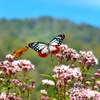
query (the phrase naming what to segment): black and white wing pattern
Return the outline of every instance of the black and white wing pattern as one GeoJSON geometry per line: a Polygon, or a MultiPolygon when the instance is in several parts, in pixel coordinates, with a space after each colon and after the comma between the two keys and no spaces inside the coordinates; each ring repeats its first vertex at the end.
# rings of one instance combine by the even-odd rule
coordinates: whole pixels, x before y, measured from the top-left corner
{"type": "Polygon", "coordinates": [[[49,44],[51,45],[55,45],[60,46],[61,45],[63,40],[64,40],[65,36],[66,35],[62,34],[60,35],[59,35],[55,37],[51,40],[49,44]]]}
{"type": "Polygon", "coordinates": [[[45,44],[47,43],[39,42],[33,42],[29,44],[28,45],[28,46],[37,52],[39,52],[48,45],[45,44]]]}
{"type": "Polygon", "coordinates": [[[33,42],[29,44],[28,45],[28,46],[37,52],[38,52],[38,55],[43,58],[48,56],[49,53],[48,46],[46,43],[40,42],[33,42]]]}
{"type": "Polygon", "coordinates": [[[65,37],[65,36],[66,35],[63,34],[59,35],[53,38],[49,43],[39,42],[33,42],[29,44],[28,45],[28,46],[37,52],[38,52],[39,56],[42,57],[47,57],[49,53],[54,54],[56,54],[60,51],[59,46],[60,46],[62,42],[65,37]]]}

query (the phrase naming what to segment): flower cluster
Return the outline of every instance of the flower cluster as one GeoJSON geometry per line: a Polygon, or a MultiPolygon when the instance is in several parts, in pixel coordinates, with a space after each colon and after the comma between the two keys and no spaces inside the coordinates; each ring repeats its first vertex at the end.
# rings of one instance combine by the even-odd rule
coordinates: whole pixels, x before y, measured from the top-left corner
{"type": "Polygon", "coordinates": [[[92,51],[87,51],[89,52],[84,51],[80,51],[80,55],[81,59],[79,62],[81,62],[79,63],[88,67],[89,67],[93,65],[98,64],[98,61],[96,57],[94,56],[92,51]]]}
{"type": "Polygon", "coordinates": [[[51,99],[47,96],[43,96],[42,95],[41,100],[49,100],[51,99]]]}
{"type": "Polygon", "coordinates": [[[34,65],[32,64],[31,63],[29,60],[18,60],[20,68],[24,71],[28,71],[34,69],[34,65]]]}
{"type": "Polygon", "coordinates": [[[76,78],[77,79],[81,81],[82,80],[82,76],[81,72],[79,68],[70,68],[69,66],[61,65],[60,66],[56,66],[53,71],[54,71],[55,74],[53,76],[57,81],[57,85],[60,86],[66,85],[65,84],[70,82],[76,78]]]}
{"type": "Polygon", "coordinates": [[[73,60],[71,61],[75,61],[79,58],[79,54],[76,52],[77,51],[71,48],[67,48],[69,47],[67,45],[63,45],[63,43],[60,47],[60,51],[61,53],[56,55],[58,59],[58,61],[62,61],[65,57],[66,61],[73,60]]]}
{"type": "Polygon", "coordinates": [[[100,92],[96,91],[97,90],[93,90],[90,88],[85,88],[84,89],[83,84],[77,83],[77,88],[75,83],[74,88],[72,88],[69,90],[69,94],[70,100],[92,100],[90,99],[95,100],[100,100],[100,92]]]}
{"type": "Polygon", "coordinates": [[[18,97],[17,97],[12,94],[1,93],[0,96],[0,100],[22,100],[22,98],[18,97]]]}
{"type": "Polygon", "coordinates": [[[14,61],[14,57],[13,56],[9,54],[9,55],[6,56],[7,60],[5,61],[0,62],[0,68],[1,70],[0,75],[4,75],[2,76],[6,75],[7,76],[17,74],[18,72],[23,70],[24,71],[28,71],[34,69],[34,65],[32,64],[31,63],[29,60],[20,60],[14,61]]]}
{"type": "MultiPolygon", "coordinates": [[[[42,80],[42,84],[46,85],[46,90],[41,90],[42,96],[41,100],[47,100],[51,99],[60,100],[70,100],[100,100],[100,92],[98,92],[100,89],[99,90],[100,85],[100,81],[95,79],[97,78],[96,77],[100,78],[100,70],[99,68],[98,73],[95,73],[93,77],[93,75],[89,73],[89,69],[91,65],[92,66],[98,64],[98,60],[97,59],[92,52],[93,51],[80,51],[80,53],[76,53],[78,52],[72,48],[68,48],[68,46],[62,44],[60,47],[60,53],[58,54],[56,54],[58,62],[58,65],[54,67],[53,72],[55,73],[52,76],[52,78],[50,76],[47,78],[51,78],[52,80],[42,80]],[[49,93],[49,89],[51,86],[55,88],[54,89],[52,92],[52,98],[51,95],[49,93]],[[87,82],[87,75],[92,75],[90,82],[89,79],[87,82]],[[61,60],[65,60],[67,65],[62,64],[63,61],[61,60]]],[[[44,75],[47,76],[49,75],[44,75]]]]}
{"type": "Polygon", "coordinates": [[[84,51],[80,51],[80,53],[76,53],[78,52],[72,48],[68,48],[68,46],[63,44],[60,46],[60,53],[55,55],[57,56],[59,62],[60,62],[64,59],[66,59],[66,61],[67,61],[71,60],[72,62],[73,63],[78,60],[78,62],[81,66],[85,66],[84,65],[88,67],[89,68],[91,66],[98,64],[98,60],[97,59],[94,55],[92,51],[86,51],[88,52],[84,51]]]}
{"type": "Polygon", "coordinates": [[[31,90],[34,90],[35,86],[35,81],[33,80],[32,82],[32,78],[29,76],[28,75],[29,71],[34,70],[34,65],[28,60],[15,60],[15,57],[9,54],[6,57],[7,60],[3,61],[0,62],[0,87],[1,87],[0,90],[1,88],[0,93],[1,93],[0,96],[0,100],[23,100],[23,98],[20,98],[22,92],[23,96],[25,92],[25,96],[27,93],[28,97],[26,98],[30,98],[29,95],[30,97],[29,93],[33,91],[31,90]],[[13,87],[13,91],[15,91],[15,93],[12,93],[12,88],[9,87],[13,87]],[[5,91],[1,91],[3,90],[4,87],[5,89],[5,91]],[[17,97],[14,96],[17,95],[17,97]],[[18,96],[19,94],[19,98],[18,96]],[[22,77],[19,77],[20,76],[22,77]],[[16,95],[13,95],[14,94],[16,95]]]}
{"type": "Polygon", "coordinates": [[[14,79],[13,81],[14,85],[18,87],[26,90],[31,91],[35,88],[35,81],[34,80],[30,82],[32,83],[29,85],[24,83],[17,79],[14,79]]]}
{"type": "Polygon", "coordinates": [[[17,61],[10,62],[7,60],[5,61],[0,62],[0,68],[1,70],[0,75],[7,76],[13,75],[19,73],[17,72],[21,71],[21,69],[18,64],[20,63],[17,61]]]}

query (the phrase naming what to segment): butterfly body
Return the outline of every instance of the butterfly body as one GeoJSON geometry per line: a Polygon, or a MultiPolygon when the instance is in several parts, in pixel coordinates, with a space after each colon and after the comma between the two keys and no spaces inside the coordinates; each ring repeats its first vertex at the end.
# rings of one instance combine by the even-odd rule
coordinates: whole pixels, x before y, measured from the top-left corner
{"type": "Polygon", "coordinates": [[[57,54],[60,50],[59,46],[60,46],[62,42],[65,37],[65,35],[63,34],[61,35],[59,35],[52,39],[49,43],[39,42],[33,42],[29,44],[28,45],[28,46],[37,52],[38,52],[38,55],[43,58],[47,57],[50,53],[52,55],[53,54],[57,54]]]}

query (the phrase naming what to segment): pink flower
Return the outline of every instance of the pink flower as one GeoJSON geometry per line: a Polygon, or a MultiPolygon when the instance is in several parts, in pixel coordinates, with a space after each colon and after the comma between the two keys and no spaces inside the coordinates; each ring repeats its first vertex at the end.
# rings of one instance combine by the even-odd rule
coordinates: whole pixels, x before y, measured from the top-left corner
{"type": "Polygon", "coordinates": [[[98,73],[100,73],[100,69],[98,69],[98,73]]]}
{"type": "Polygon", "coordinates": [[[26,90],[31,91],[35,88],[35,84],[34,86],[25,84],[26,85],[23,85],[26,90]]]}
{"type": "Polygon", "coordinates": [[[61,44],[60,47],[61,54],[62,53],[64,53],[67,48],[68,50],[68,45],[61,44]]]}
{"type": "Polygon", "coordinates": [[[18,60],[19,64],[19,65],[22,69],[24,71],[28,71],[34,69],[34,65],[32,64],[31,63],[29,60],[18,60]]]}
{"type": "Polygon", "coordinates": [[[16,61],[11,62],[7,61],[2,61],[1,63],[0,61],[1,74],[2,75],[12,75],[18,73],[20,71],[20,67],[18,66],[18,62],[16,61]],[[16,62],[16,63],[15,64],[15,62],[16,62]]]}
{"type": "Polygon", "coordinates": [[[32,91],[35,87],[35,81],[33,82],[32,80],[31,85],[26,84],[22,84],[24,83],[16,79],[14,79],[13,82],[15,86],[23,88],[27,90],[32,91]]]}
{"type": "Polygon", "coordinates": [[[18,97],[16,97],[12,94],[1,93],[0,96],[0,100],[22,100],[22,98],[18,97]]]}
{"type": "Polygon", "coordinates": [[[4,79],[2,78],[0,78],[0,83],[4,81],[4,79]]]}
{"type": "Polygon", "coordinates": [[[84,88],[84,86],[80,84],[79,86],[77,83],[77,88],[75,84],[74,88],[70,89],[69,92],[70,100],[90,100],[91,99],[96,100],[100,100],[100,92],[99,92],[95,90],[93,90],[89,88],[84,88]]]}
{"type": "Polygon", "coordinates": [[[85,64],[87,67],[91,67],[90,66],[98,64],[98,61],[96,57],[94,56],[92,51],[87,51],[89,52],[84,51],[80,51],[80,57],[83,59],[79,61],[81,64],[85,64]]]}
{"type": "Polygon", "coordinates": [[[6,95],[6,93],[0,93],[0,100],[7,100],[6,95]]]}
{"type": "Polygon", "coordinates": [[[26,72],[26,71],[33,70],[34,69],[34,65],[28,60],[20,60],[14,61],[14,57],[13,56],[9,54],[9,55],[6,56],[6,57],[8,60],[0,62],[0,68],[1,70],[0,75],[11,75],[16,74],[20,71],[22,70],[26,72]]]}
{"type": "Polygon", "coordinates": [[[16,86],[20,83],[20,81],[16,79],[14,79],[13,82],[16,86]]]}
{"type": "Polygon", "coordinates": [[[82,74],[79,68],[70,68],[69,66],[61,65],[60,66],[56,66],[53,71],[54,71],[55,74],[53,76],[57,81],[57,85],[62,85],[62,86],[67,83],[68,83],[74,79],[75,78],[80,79],[78,80],[82,80],[82,74]]]}
{"type": "Polygon", "coordinates": [[[93,74],[97,77],[100,77],[100,73],[95,73],[93,74]]]}
{"type": "Polygon", "coordinates": [[[9,62],[13,62],[15,58],[15,57],[10,54],[8,54],[7,56],[6,54],[6,58],[9,62]]]}
{"type": "Polygon", "coordinates": [[[42,95],[41,100],[49,100],[51,99],[47,96],[43,96],[42,95]]]}
{"type": "Polygon", "coordinates": [[[96,95],[95,93],[94,100],[100,100],[100,92],[96,92],[98,93],[96,95]]]}
{"type": "Polygon", "coordinates": [[[40,92],[45,95],[47,95],[47,91],[45,90],[41,90],[40,92]]]}
{"type": "Polygon", "coordinates": [[[99,86],[100,86],[100,81],[96,81],[96,85],[99,86]]]}
{"type": "Polygon", "coordinates": [[[66,54],[65,55],[67,56],[65,56],[67,60],[71,60],[70,59],[74,61],[75,61],[79,58],[79,54],[76,52],[77,51],[71,48],[69,48],[66,50],[66,54]]]}
{"type": "Polygon", "coordinates": [[[46,80],[42,80],[42,84],[43,84],[47,86],[54,86],[55,84],[52,80],[44,79],[46,80]]]}
{"type": "Polygon", "coordinates": [[[66,61],[73,60],[71,61],[75,61],[79,58],[79,54],[76,52],[77,51],[71,48],[67,48],[69,47],[67,45],[63,45],[63,43],[60,47],[60,50],[61,54],[57,54],[56,57],[57,55],[58,61],[59,61],[63,60],[65,57],[66,61]]]}
{"type": "Polygon", "coordinates": [[[65,58],[64,55],[60,54],[56,54],[56,55],[58,59],[58,61],[61,61],[65,58]]]}

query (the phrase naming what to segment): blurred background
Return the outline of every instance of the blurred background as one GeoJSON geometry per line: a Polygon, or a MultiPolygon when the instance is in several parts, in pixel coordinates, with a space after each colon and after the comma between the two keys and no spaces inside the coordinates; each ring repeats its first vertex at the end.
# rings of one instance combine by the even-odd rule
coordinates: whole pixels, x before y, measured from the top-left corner
{"type": "MultiPolygon", "coordinates": [[[[5,60],[5,55],[10,54],[12,54],[15,50],[23,47],[27,45],[28,43],[36,41],[36,42],[40,41],[44,42],[48,42],[54,37],[59,34],[65,34],[66,36],[65,41],[64,39],[63,43],[68,45],[68,47],[76,49],[79,53],[80,50],[87,51],[92,50],[94,54],[98,59],[100,62],[100,0],[0,0],[0,61],[5,60]]],[[[33,99],[34,97],[34,100],[38,100],[38,98],[40,95],[39,90],[44,88],[41,84],[42,77],[39,75],[44,73],[47,74],[52,75],[52,70],[53,70],[51,61],[50,57],[48,57],[44,59],[39,57],[37,53],[31,49],[30,49],[22,55],[19,59],[27,59],[31,61],[35,66],[35,70],[31,74],[34,78],[36,81],[36,87],[32,96],[33,99]]],[[[92,71],[96,71],[99,67],[99,65],[92,67],[92,71]]],[[[56,59],[55,62],[56,64],[56,59]]]]}

